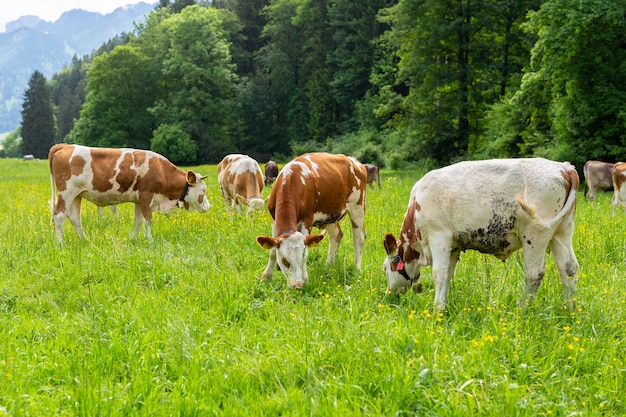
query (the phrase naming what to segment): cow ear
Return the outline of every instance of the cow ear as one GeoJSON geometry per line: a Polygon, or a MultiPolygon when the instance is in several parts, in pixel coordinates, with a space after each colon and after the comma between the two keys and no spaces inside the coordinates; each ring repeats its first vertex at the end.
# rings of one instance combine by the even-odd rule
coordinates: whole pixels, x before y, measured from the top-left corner
{"type": "Polygon", "coordinates": [[[322,234],[317,234],[313,235],[309,235],[305,237],[305,244],[306,246],[311,248],[315,248],[323,238],[325,236],[322,234]]]}
{"type": "Polygon", "coordinates": [[[427,266],[429,265],[428,260],[425,255],[421,252],[420,252],[418,260],[418,264],[422,266],[427,266]]]}
{"type": "Polygon", "coordinates": [[[270,236],[258,236],[256,239],[257,243],[264,249],[269,249],[276,248],[279,246],[282,239],[269,237],[270,236]]]}
{"type": "Polygon", "coordinates": [[[191,185],[195,184],[197,181],[197,177],[195,173],[193,171],[189,170],[187,173],[187,182],[191,185]]]}
{"type": "Polygon", "coordinates": [[[394,256],[397,252],[397,243],[396,239],[393,234],[389,233],[387,234],[386,234],[384,239],[383,242],[387,255],[392,256],[394,256]]]}

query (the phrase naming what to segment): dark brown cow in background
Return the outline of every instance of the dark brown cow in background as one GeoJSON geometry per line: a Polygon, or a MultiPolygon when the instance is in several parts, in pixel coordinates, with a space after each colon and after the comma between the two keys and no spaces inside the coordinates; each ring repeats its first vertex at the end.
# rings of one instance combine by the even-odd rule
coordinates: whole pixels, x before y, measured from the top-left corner
{"type": "Polygon", "coordinates": [[[278,165],[273,161],[269,160],[265,165],[265,183],[266,185],[270,185],[274,183],[279,173],[278,165]]]}
{"type": "Polygon", "coordinates": [[[272,217],[272,236],[258,236],[257,241],[260,246],[270,250],[270,258],[262,276],[263,280],[271,278],[277,262],[287,281],[288,288],[301,288],[308,280],[306,265],[308,254],[308,247],[314,246],[322,240],[323,234],[310,235],[313,226],[326,230],[329,239],[327,263],[334,262],[343,234],[339,222],[347,213],[350,217],[354,244],[354,265],[360,270],[365,235],[364,222],[367,173],[363,165],[354,158],[326,153],[309,153],[296,158],[283,167],[272,190],[267,204],[269,212],[272,217]]]}
{"type": "Polygon", "coordinates": [[[605,191],[612,191],[614,187],[613,188],[612,172],[615,164],[592,160],[588,160],[583,167],[583,171],[585,182],[584,194],[588,197],[589,201],[595,201],[596,191],[598,189],[605,191]]]}
{"type": "Polygon", "coordinates": [[[373,187],[374,182],[378,183],[377,184],[379,189],[381,188],[380,183],[379,172],[379,168],[377,165],[373,164],[364,164],[365,167],[367,171],[367,184],[373,187]]]}
{"type": "Polygon", "coordinates": [[[65,219],[69,219],[79,237],[86,240],[82,227],[80,213],[82,197],[101,207],[128,202],[135,203],[133,238],[137,235],[143,222],[147,239],[152,240],[151,230],[152,214],[155,210],[165,212],[181,204],[189,211],[206,212],[210,207],[206,197],[206,185],[203,181],[205,177],[191,171],[184,172],[160,154],[145,150],[129,149],[95,148],[77,145],[57,144],[51,148],[48,155],[52,193],[50,204],[58,242],[63,245],[65,219]]]}

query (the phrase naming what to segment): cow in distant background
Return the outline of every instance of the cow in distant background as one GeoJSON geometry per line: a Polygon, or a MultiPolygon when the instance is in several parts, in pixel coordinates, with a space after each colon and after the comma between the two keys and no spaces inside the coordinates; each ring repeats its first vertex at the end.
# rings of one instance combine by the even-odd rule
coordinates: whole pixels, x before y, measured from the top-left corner
{"type": "Polygon", "coordinates": [[[378,186],[379,190],[381,188],[380,183],[379,172],[379,168],[377,165],[373,164],[364,164],[365,167],[367,171],[367,184],[373,187],[373,183],[376,182],[378,186]]]}
{"type": "Polygon", "coordinates": [[[584,194],[588,197],[589,201],[595,201],[596,191],[598,189],[605,191],[612,191],[613,189],[612,171],[615,164],[599,161],[591,160],[586,162],[583,168],[583,172],[585,181],[584,194]]]}
{"type": "Polygon", "coordinates": [[[272,236],[257,236],[257,242],[262,248],[271,250],[269,261],[262,275],[263,280],[271,278],[277,262],[287,281],[288,288],[301,288],[308,280],[306,265],[308,257],[308,247],[317,245],[325,234],[310,235],[312,227],[325,228],[329,238],[327,263],[334,262],[343,234],[339,222],[347,213],[350,217],[354,244],[354,265],[360,270],[365,235],[364,222],[367,173],[363,165],[354,158],[326,153],[309,153],[296,158],[283,167],[272,189],[267,206],[272,219],[272,236]]]}
{"type": "Polygon", "coordinates": [[[260,167],[256,160],[246,155],[238,154],[232,154],[225,157],[217,166],[218,178],[221,192],[228,210],[234,207],[240,213],[242,209],[240,205],[244,204],[248,206],[247,212],[250,213],[255,210],[261,210],[265,208],[265,204],[262,198],[262,192],[264,187],[263,180],[263,175],[260,167]]]}
{"type": "Polygon", "coordinates": [[[618,207],[626,208],[626,162],[616,162],[612,174],[612,181],[614,192],[612,199],[612,206],[614,214],[618,207]]]}
{"type": "Polygon", "coordinates": [[[130,149],[95,148],[77,145],[57,144],[50,149],[48,157],[49,161],[52,196],[50,203],[58,242],[63,245],[65,219],[69,219],[79,237],[86,240],[82,227],[80,213],[82,197],[99,206],[107,206],[127,202],[131,202],[135,204],[133,237],[137,236],[143,222],[147,239],[152,240],[151,229],[153,211],[168,211],[180,204],[190,211],[205,212],[211,207],[206,197],[206,185],[203,176],[192,171],[183,172],[163,156],[151,151],[130,149]]]}
{"type": "Polygon", "coordinates": [[[461,252],[471,250],[494,255],[504,261],[515,251],[522,248],[525,278],[525,287],[520,303],[524,307],[533,298],[546,272],[545,260],[546,250],[549,246],[560,276],[565,300],[571,309],[575,310],[576,278],[579,266],[571,244],[575,226],[576,195],[579,184],[579,177],[574,167],[566,162],[557,162],[539,158],[521,158],[462,162],[429,172],[413,186],[398,240],[390,233],[386,235],[383,243],[387,254],[383,266],[387,278],[388,290],[395,293],[405,291],[409,286],[416,285],[422,267],[430,264],[435,287],[434,308],[440,309],[445,307],[452,278],[461,252]]]}
{"type": "Polygon", "coordinates": [[[269,185],[273,184],[277,177],[279,172],[278,166],[275,162],[270,160],[265,165],[265,185],[269,185]]]}

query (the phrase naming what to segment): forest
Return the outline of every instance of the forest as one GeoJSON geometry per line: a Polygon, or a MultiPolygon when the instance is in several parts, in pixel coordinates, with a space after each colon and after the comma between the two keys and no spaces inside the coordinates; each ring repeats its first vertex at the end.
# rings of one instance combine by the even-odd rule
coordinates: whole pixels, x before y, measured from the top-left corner
{"type": "Polygon", "coordinates": [[[228,153],[243,152],[263,162],[271,158],[284,163],[293,156],[313,150],[343,153],[393,169],[414,165],[430,168],[468,159],[540,156],[574,163],[580,169],[588,158],[613,162],[626,158],[626,0],[217,0],[213,1],[163,0],[133,32],[114,38],[89,56],[78,57],[49,80],[36,70],[24,95],[22,130],[6,139],[21,135],[20,151],[45,158],[52,143],[65,142],[96,146],[153,149],[179,164],[217,163],[228,153]]]}

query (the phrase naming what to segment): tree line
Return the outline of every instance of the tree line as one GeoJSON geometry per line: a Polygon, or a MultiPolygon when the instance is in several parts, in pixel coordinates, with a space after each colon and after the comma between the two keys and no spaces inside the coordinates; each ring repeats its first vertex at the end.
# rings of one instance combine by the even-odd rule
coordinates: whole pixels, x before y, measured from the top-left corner
{"type": "MultiPolygon", "coordinates": [[[[227,153],[244,152],[261,161],[273,158],[282,162],[302,152],[322,150],[353,155],[364,161],[397,168],[413,162],[435,167],[465,159],[538,156],[570,161],[580,168],[588,158],[610,161],[625,159],[626,91],[626,0],[338,0],[269,0],[163,1],[133,32],[113,39],[89,57],[78,58],[46,83],[52,115],[45,146],[60,141],[97,146],[134,147],[154,150],[181,164],[216,163],[227,153]]],[[[31,103],[34,85],[30,85],[25,95],[21,136],[24,153],[44,136],[27,132],[43,118],[28,118],[29,112],[38,111],[31,103]]]]}

